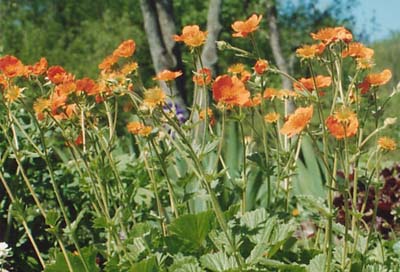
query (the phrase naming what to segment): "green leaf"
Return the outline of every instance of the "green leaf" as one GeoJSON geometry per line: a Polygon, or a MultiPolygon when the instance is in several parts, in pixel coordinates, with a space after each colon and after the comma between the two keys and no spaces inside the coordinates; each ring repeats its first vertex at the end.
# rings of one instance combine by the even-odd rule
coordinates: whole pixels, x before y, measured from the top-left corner
{"type": "Polygon", "coordinates": [[[140,262],[134,265],[130,270],[130,272],[156,272],[160,271],[155,257],[153,256],[140,262]]]}
{"type": "MultiPolygon", "coordinates": [[[[235,248],[233,248],[225,233],[221,231],[218,231],[214,230],[210,232],[209,237],[213,243],[216,248],[221,251],[232,253],[234,252],[235,248]]],[[[240,236],[236,235],[234,241],[236,241],[236,247],[238,247],[238,245],[241,241],[240,240],[240,236]]],[[[228,230],[230,236],[232,236],[232,234],[230,230],[228,230]]]]}
{"type": "Polygon", "coordinates": [[[127,245],[128,253],[131,257],[133,259],[137,260],[139,257],[147,248],[146,244],[143,238],[141,237],[137,237],[133,239],[133,242],[127,245]]]}
{"type": "Polygon", "coordinates": [[[173,272],[201,272],[205,271],[199,266],[199,264],[195,257],[190,256],[174,256],[174,263],[170,266],[168,271],[173,272]]]}
{"type": "Polygon", "coordinates": [[[302,265],[295,263],[287,264],[276,260],[263,258],[265,259],[261,259],[259,263],[264,266],[268,268],[282,269],[286,271],[290,271],[301,272],[306,271],[306,267],[303,265],[302,265]]]}
{"type": "Polygon", "coordinates": [[[396,255],[400,256],[400,240],[396,242],[393,244],[393,251],[396,255]]]}
{"type": "Polygon", "coordinates": [[[95,228],[104,229],[108,227],[108,223],[106,218],[103,216],[99,217],[98,217],[93,220],[93,227],[95,228]]]}
{"type": "Polygon", "coordinates": [[[310,195],[300,195],[296,197],[299,199],[299,203],[307,208],[311,211],[316,213],[320,213],[323,216],[327,218],[332,217],[330,213],[328,208],[324,203],[323,199],[320,198],[316,198],[310,195]]]}
{"type": "Polygon", "coordinates": [[[251,230],[256,229],[254,228],[259,228],[261,224],[265,223],[265,222],[267,219],[267,213],[265,209],[264,208],[260,208],[258,209],[253,211],[247,212],[241,217],[241,225],[245,225],[247,227],[251,230]]]}
{"type": "Polygon", "coordinates": [[[58,221],[60,218],[60,216],[58,212],[54,210],[51,210],[47,212],[46,220],[46,224],[50,226],[56,226],[58,221]]]}
{"type": "Polygon", "coordinates": [[[195,249],[198,249],[202,247],[205,240],[212,227],[213,219],[214,215],[212,211],[208,211],[195,214],[190,214],[184,215],[180,217],[173,221],[169,227],[171,234],[176,235],[178,238],[187,242],[195,249]]]}
{"type": "Polygon", "coordinates": [[[269,219],[265,224],[263,229],[257,234],[249,237],[250,241],[256,245],[252,250],[249,257],[247,258],[246,263],[251,264],[256,264],[266,254],[271,258],[291,237],[296,228],[296,225],[292,223],[285,224],[279,223],[277,219],[274,217],[269,219]]]}
{"type": "Polygon", "coordinates": [[[311,260],[307,270],[309,272],[318,272],[325,271],[325,268],[326,256],[322,254],[319,254],[311,260]]]}
{"type": "Polygon", "coordinates": [[[205,255],[200,258],[201,265],[207,269],[208,269],[214,272],[221,272],[239,268],[234,257],[232,256],[228,257],[225,253],[221,252],[217,252],[219,253],[212,253],[205,255]]]}
{"type": "Polygon", "coordinates": [[[65,226],[64,232],[70,237],[72,237],[75,233],[81,220],[82,220],[84,216],[87,211],[87,209],[84,209],[80,211],[76,218],[73,222],[71,222],[70,228],[66,227],[65,226]]]}
{"type": "Polygon", "coordinates": [[[311,141],[308,137],[304,137],[302,141],[301,149],[304,160],[297,160],[297,175],[294,176],[293,181],[294,190],[295,194],[307,195],[311,195],[315,197],[325,197],[325,192],[323,184],[324,177],[326,175],[323,171],[324,167],[321,160],[315,153],[314,148],[311,141]]]}
{"type": "MultiPolygon", "coordinates": [[[[98,251],[91,247],[81,248],[82,257],[86,264],[89,272],[93,272],[100,271],[100,270],[96,263],[96,256],[98,251]]],[[[56,256],[55,262],[46,266],[45,272],[62,272],[69,271],[68,266],[65,259],[63,254],[59,251],[56,256]]],[[[85,272],[86,270],[80,256],[67,252],[68,257],[73,268],[75,272],[85,272]]]]}

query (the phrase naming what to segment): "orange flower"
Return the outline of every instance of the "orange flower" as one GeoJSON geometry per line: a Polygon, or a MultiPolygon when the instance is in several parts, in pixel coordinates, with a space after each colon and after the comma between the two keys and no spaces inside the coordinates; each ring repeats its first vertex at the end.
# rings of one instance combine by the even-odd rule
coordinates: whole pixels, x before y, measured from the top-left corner
{"type": "Polygon", "coordinates": [[[224,75],[217,77],[215,81],[212,86],[213,96],[214,100],[218,102],[222,102],[231,105],[236,105],[241,106],[245,104],[248,100],[250,96],[250,92],[246,89],[244,83],[235,76],[231,77],[227,75],[224,75]]]}
{"type": "Polygon", "coordinates": [[[76,90],[79,91],[83,91],[88,95],[95,95],[99,94],[99,85],[97,85],[95,81],[92,79],[86,77],[76,81],[76,90]]]}
{"type": "Polygon", "coordinates": [[[211,70],[207,68],[203,68],[203,69],[198,70],[193,77],[193,82],[199,86],[202,86],[210,84],[212,79],[211,70]]]}
{"type": "Polygon", "coordinates": [[[269,65],[268,61],[266,60],[260,59],[255,63],[254,68],[255,72],[260,75],[262,74],[268,69],[269,65]]]}
{"type": "Polygon", "coordinates": [[[76,144],[74,145],[80,146],[78,145],[83,145],[83,135],[81,132],[77,137],[74,142],[76,144]]]}
{"type": "Polygon", "coordinates": [[[127,40],[121,43],[115,51],[114,49],[113,56],[127,58],[133,55],[134,51],[135,51],[136,45],[134,41],[130,39],[131,40],[127,40]]]}
{"type": "Polygon", "coordinates": [[[8,81],[5,75],[1,74],[0,75],[0,85],[4,86],[3,87],[3,88],[7,88],[8,86],[8,81]]]}
{"type": "Polygon", "coordinates": [[[154,87],[154,88],[149,89],[144,93],[144,97],[143,101],[144,105],[151,109],[155,108],[158,105],[163,105],[165,102],[166,96],[162,89],[158,87],[154,87]]]}
{"type": "Polygon", "coordinates": [[[357,117],[353,112],[352,114],[348,112],[343,114],[341,117],[341,113],[336,113],[333,115],[328,116],[328,117],[325,122],[325,123],[332,136],[333,136],[337,139],[349,138],[350,137],[354,136],[357,132],[359,124],[357,117]]]}
{"type": "Polygon", "coordinates": [[[236,37],[247,37],[248,34],[253,32],[256,31],[262,18],[262,15],[256,16],[258,15],[254,14],[252,16],[245,21],[236,21],[231,25],[232,29],[236,32],[231,36],[236,37]]]}
{"type": "Polygon", "coordinates": [[[11,78],[20,76],[24,75],[26,70],[25,67],[19,59],[15,57],[10,55],[6,55],[6,56],[0,58],[0,70],[6,77],[11,78]]]}
{"type": "Polygon", "coordinates": [[[237,74],[243,73],[241,72],[245,71],[245,68],[244,64],[240,63],[235,63],[237,64],[234,64],[228,67],[228,70],[226,70],[230,73],[237,74]]]}
{"type": "Polygon", "coordinates": [[[43,120],[45,111],[46,110],[50,109],[51,105],[51,101],[48,99],[43,98],[39,98],[34,102],[33,107],[33,108],[37,116],[38,121],[39,120],[43,120]]]}
{"type": "Polygon", "coordinates": [[[287,98],[292,97],[294,98],[298,96],[298,93],[295,92],[290,90],[283,89],[278,91],[276,96],[280,99],[283,100],[287,98]]]}
{"type": "Polygon", "coordinates": [[[310,59],[314,58],[314,57],[322,54],[325,48],[325,45],[322,43],[318,44],[308,45],[304,45],[296,50],[296,52],[297,56],[303,59],[310,59]]]}
{"type": "Polygon", "coordinates": [[[397,146],[395,141],[392,138],[388,137],[380,137],[377,142],[378,146],[378,148],[382,150],[391,151],[395,150],[397,146]]]}
{"type": "Polygon", "coordinates": [[[309,123],[311,120],[313,113],[313,107],[312,105],[308,107],[301,107],[297,108],[295,112],[291,115],[288,118],[288,119],[283,126],[280,131],[280,133],[289,136],[287,137],[291,137],[295,135],[300,133],[309,123]]]}
{"type": "Polygon", "coordinates": [[[362,83],[357,86],[361,89],[361,94],[365,94],[369,91],[370,87],[385,85],[387,83],[388,83],[392,76],[392,72],[388,69],[384,69],[381,73],[370,74],[365,77],[362,83]]]}
{"type": "MultiPolygon", "coordinates": [[[[213,112],[209,107],[207,110],[207,117],[210,125],[213,126],[215,124],[215,120],[213,112]]],[[[206,110],[204,109],[200,111],[199,115],[199,119],[201,120],[205,120],[206,118],[206,110]]]]}
{"type": "Polygon", "coordinates": [[[76,115],[76,104],[69,104],[65,106],[65,117],[67,118],[71,118],[76,115]]]}
{"type": "Polygon", "coordinates": [[[293,88],[298,91],[307,90],[311,92],[316,89],[320,89],[325,88],[330,86],[332,81],[331,77],[318,75],[314,78],[302,78],[298,80],[300,81],[293,84],[293,88]],[[315,79],[315,84],[314,82],[315,79]]]}
{"type": "Polygon", "coordinates": [[[58,111],[58,109],[64,106],[65,106],[65,102],[67,101],[67,96],[63,94],[60,94],[56,92],[54,92],[51,97],[50,99],[51,105],[51,113],[54,115],[56,115],[58,111]]]}
{"type": "Polygon", "coordinates": [[[382,73],[371,74],[367,75],[365,79],[371,86],[380,86],[385,84],[388,83],[392,76],[392,74],[390,70],[388,69],[386,69],[381,72],[382,73]]]}
{"type": "Polygon", "coordinates": [[[274,88],[266,88],[263,95],[263,98],[273,100],[277,95],[278,97],[279,91],[274,88]]]}
{"type": "Polygon", "coordinates": [[[192,47],[196,47],[200,46],[205,43],[207,36],[207,31],[200,31],[200,29],[198,25],[188,25],[190,26],[185,26],[182,31],[182,35],[178,36],[177,34],[173,36],[174,40],[179,42],[183,42],[187,45],[192,47]]]}
{"type": "Polygon", "coordinates": [[[28,66],[28,72],[33,75],[38,76],[45,73],[47,69],[48,65],[46,58],[42,57],[38,62],[31,66],[28,66]]]}
{"type": "Polygon", "coordinates": [[[49,79],[52,83],[57,84],[64,82],[66,80],[70,77],[64,69],[63,67],[59,66],[51,66],[47,71],[47,75],[49,79]]]}
{"type": "Polygon", "coordinates": [[[249,107],[253,107],[257,106],[261,104],[261,95],[262,94],[258,93],[252,98],[247,99],[249,100],[242,106],[249,107]]]}
{"type": "Polygon", "coordinates": [[[343,41],[343,42],[347,43],[351,42],[353,37],[352,36],[351,32],[343,27],[330,27],[328,28],[324,28],[320,30],[316,33],[311,33],[311,37],[315,40],[319,40],[323,42],[325,45],[339,41],[343,41]]]}
{"type": "Polygon", "coordinates": [[[280,117],[280,114],[275,112],[271,112],[267,114],[264,117],[264,121],[268,123],[274,123],[278,121],[280,117]]]}
{"type": "Polygon", "coordinates": [[[371,59],[365,58],[359,58],[357,59],[356,60],[357,64],[357,68],[360,69],[369,69],[373,67],[374,66],[374,62],[373,61],[371,57],[371,59]]]}
{"type": "Polygon", "coordinates": [[[349,56],[358,59],[370,59],[372,58],[374,54],[374,50],[366,47],[362,44],[357,42],[353,42],[351,43],[350,43],[347,49],[342,52],[342,57],[345,58],[349,56]]]}
{"type": "Polygon", "coordinates": [[[342,107],[341,109],[335,112],[334,112],[333,116],[338,122],[348,124],[346,123],[350,123],[352,119],[356,118],[356,114],[351,110],[351,108],[346,107],[342,107]]]}
{"type": "Polygon", "coordinates": [[[98,67],[101,70],[109,70],[118,60],[118,56],[112,55],[108,56],[98,65],[98,67]]]}
{"type": "Polygon", "coordinates": [[[155,80],[166,81],[171,81],[175,79],[183,74],[182,71],[176,71],[164,70],[159,73],[158,73],[156,77],[152,78],[155,80]]]}
{"type": "Polygon", "coordinates": [[[22,90],[23,92],[24,88],[19,88],[18,86],[14,85],[10,86],[5,90],[5,92],[4,97],[6,101],[11,102],[11,103],[15,101],[19,98],[22,97],[22,90]]]}
{"type": "Polygon", "coordinates": [[[249,80],[251,76],[251,75],[245,68],[244,64],[240,63],[239,63],[231,65],[228,69],[228,72],[233,74],[235,75],[239,75],[240,80],[243,82],[245,82],[249,80]]]}
{"type": "Polygon", "coordinates": [[[136,62],[133,62],[126,64],[122,67],[121,72],[122,74],[126,75],[130,74],[138,68],[138,63],[136,62]]]}
{"type": "Polygon", "coordinates": [[[127,131],[135,135],[138,135],[146,137],[151,133],[152,129],[152,127],[150,126],[146,126],[142,123],[137,121],[135,121],[127,124],[127,131]]]}
{"type": "Polygon", "coordinates": [[[75,92],[76,88],[76,83],[73,81],[67,81],[69,82],[64,82],[56,86],[55,91],[59,93],[60,94],[68,95],[74,92],[75,92]]]}

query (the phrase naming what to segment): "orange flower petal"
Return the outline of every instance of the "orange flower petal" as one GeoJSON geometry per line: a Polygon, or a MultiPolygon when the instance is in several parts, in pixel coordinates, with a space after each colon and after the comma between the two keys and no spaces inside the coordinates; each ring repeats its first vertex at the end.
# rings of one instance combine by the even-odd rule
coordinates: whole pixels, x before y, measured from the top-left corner
{"type": "Polygon", "coordinates": [[[232,29],[236,32],[231,36],[236,37],[247,37],[247,35],[257,30],[260,22],[262,18],[262,15],[258,15],[254,14],[245,21],[236,21],[231,25],[232,29]]]}
{"type": "Polygon", "coordinates": [[[250,92],[246,89],[244,83],[235,76],[231,77],[228,75],[223,75],[218,77],[217,77],[212,87],[213,95],[214,100],[218,102],[222,102],[229,105],[234,105],[241,106],[245,104],[248,100],[250,96],[250,92]]]}
{"type": "Polygon", "coordinates": [[[176,71],[176,72],[168,70],[164,70],[159,73],[158,73],[156,77],[152,78],[155,80],[167,81],[171,81],[175,79],[183,74],[181,71],[176,71]]]}
{"type": "Polygon", "coordinates": [[[328,87],[331,85],[332,81],[331,77],[318,75],[314,78],[302,78],[298,80],[300,81],[293,84],[293,88],[298,91],[301,91],[305,89],[311,92],[316,89],[320,89],[328,87]],[[314,82],[315,79],[315,84],[314,82]]]}
{"type": "Polygon", "coordinates": [[[136,45],[134,41],[130,39],[130,40],[123,41],[113,53],[113,56],[117,57],[121,57],[126,58],[132,56],[135,51],[136,47],[136,45]]]}
{"type": "Polygon", "coordinates": [[[193,82],[199,86],[202,86],[210,84],[212,79],[211,70],[207,68],[203,68],[203,69],[198,70],[196,74],[193,77],[193,82]]]}
{"type": "Polygon", "coordinates": [[[297,108],[295,112],[291,115],[290,115],[288,119],[283,126],[280,131],[280,133],[289,136],[287,137],[291,137],[299,133],[304,130],[304,128],[308,125],[311,120],[313,113],[313,107],[312,105],[308,107],[301,107],[297,108]]]}
{"type": "Polygon", "coordinates": [[[350,31],[346,29],[343,27],[330,27],[328,28],[324,28],[320,30],[316,33],[311,33],[311,36],[314,40],[318,40],[322,41],[325,45],[339,41],[344,41],[342,42],[348,43],[352,41],[353,37],[350,31]]]}
{"type": "Polygon", "coordinates": [[[207,31],[200,31],[200,29],[198,25],[190,25],[184,27],[180,36],[179,35],[175,35],[173,36],[174,40],[179,42],[183,42],[187,45],[192,47],[196,47],[200,46],[205,43],[207,36],[207,31]]]}
{"type": "Polygon", "coordinates": [[[326,119],[325,124],[332,136],[338,139],[348,138],[354,136],[357,132],[359,124],[358,120],[356,116],[356,115],[351,116],[345,121],[347,122],[342,122],[335,118],[335,116],[331,115],[326,119]]]}

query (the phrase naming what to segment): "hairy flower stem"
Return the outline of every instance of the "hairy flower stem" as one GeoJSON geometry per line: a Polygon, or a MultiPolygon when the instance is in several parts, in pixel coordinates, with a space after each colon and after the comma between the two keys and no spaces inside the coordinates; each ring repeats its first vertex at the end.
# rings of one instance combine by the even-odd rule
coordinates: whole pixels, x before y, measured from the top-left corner
{"type": "Polygon", "coordinates": [[[241,135],[242,145],[242,155],[243,163],[242,180],[243,178],[242,191],[241,208],[242,216],[246,211],[246,205],[247,181],[247,155],[246,146],[247,148],[245,137],[243,125],[241,121],[239,121],[239,126],[241,135]]]}
{"type": "MultiPolygon", "coordinates": [[[[65,141],[70,142],[70,146],[76,154],[78,154],[81,159],[86,170],[93,185],[93,189],[99,208],[105,217],[109,220],[110,218],[107,199],[106,196],[104,188],[103,188],[101,180],[97,174],[92,172],[92,171],[88,163],[86,154],[83,154],[75,144],[75,143],[70,141],[69,137],[67,135],[64,127],[54,118],[52,118],[52,119],[61,130],[61,133],[65,141]],[[100,195],[98,192],[96,188],[97,186],[100,190],[100,195]]],[[[77,161],[77,164],[79,164],[79,161],[77,161]]]]}
{"type": "Polygon", "coordinates": [[[210,186],[207,179],[206,175],[204,172],[202,165],[197,156],[190,143],[187,139],[184,133],[178,125],[164,112],[162,112],[163,116],[169,121],[169,123],[175,130],[180,137],[182,141],[187,147],[188,152],[194,163],[196,170],[199,174],[203,185],[207,192],[210,196],[212,206],[218,222],[226,237],[230,245],[234,252],[233,254],[239,266],[239,270],[242,271],[243,269],[244,262],[235,244],[231,235],[230,235],[228,226],[225,219],[224,215],[214,192],[210,186]]]}
{"type": "Polygon", "coordinates": [[[25,173],[25,171],[21,162],[20,158],[20,154],[13,142],[8,135],[6,129],[2,124],[1,127],[3,131],[3,133],[15,156],[15,161],[17,162],[18,168],[25,183],[33,199],[41,214],[45,219],[46,217],[46,213],[42,205],[33,188],[33,187],[25,173]]]}
{"type": "Polygon", "coordinates": [[[259,51],[257,44],[257,42],[255,40],[254,33],[250,33],[250,35],[249,36],[254,49],[255,49],[257,56],[257,58],[260,58],[261,57],[259,51]]]}
{"type": "MultiPolygon", "coordinates": [[[[79,155],[86,169],[90,179],[93,183],[93,189],[97,202],[99,209],[96,209],[97,213],[100,215],[99,211],[100,208],[102,215],[106,218],[107,222],[111,222],[111,218],[109,212],[109,207],[107,198],[106,191],[100,178],[95,172],[92,172],[87,160],[87,154],[82,154],[82,152],[77,148],[72,141],[71,145],[75,153],[79,155]],[[100,194],[98,194],[96,186],[100,189],[100,194]]],[[[111,248],[112,244],[111,239],[113,239],[117,246],[122,244],[119,237],[113,230],[111,234],[110,231],[112,230],[107,230],[108,232],[107,252],[109,256],[113,250],[111,248]]],[[[56,119],[52,118],[52,119],[57,125],[61,129],[62,135],[67,142],[70,142],[70,140],[66,134],[65,130],[63,127],[56,119]]],[[[124,252],[126,251],[125,247],[122,247],[124,252]]],[[[130,264],[132,262],[129,258],[130,264]]],[[[121,225],[122,229],[124,227],[121,225]]]]}
{"type": "MultiPolygon", "coordinates": [[[[44,219],[46,220],[47,216],[47,214],[44,209],[41,203],[34,190],[32,185],[29,180],[25,172],[24,168],[20,159],[20,154],[13,142],[10,138],[7,133],[7,131],[3,125],[1,125],[3,132],[3,134],[11,147],[15,156],[15,161],[17,162],[18,168],[25,183],[35,203],[44,219]]],[[[66,262],[69,268],[69,271],[73,272],[74,271],[72,267],[67,253],[66,253],[64,244],[63,244],[62,240],[57,237],[56,237],[59,245],[61,249],[66,262]]]]}
{"type": "MultiPolygon", "coordinates": [[[[348,242],[349,231],[350,215],[349,202],[348,204],[349,198],[350,183],[349,180],[349,167],[350,169],[349,160],[349,155],[348,142],[347,137],[344,137],[344,154],[345,158],[344,165],[344,171],[345,179],[344,188],[342,192],[344,198],[345,218],[345,228],[344,243],[343,247],[342,264],[342,270],[345,271],[347,266],[348,242]]],[[[346,135],[346,129],[344,126],[344,135],[346,135]]]]}
{"type": "MultiPolygon", "coordinates": [[[[327,225],[325,235],[325,241],[324,250],[326,250],[327,257],[326,262],[325,270],[326,272],[330,272],[331,270],[332,255],[333,243],[333,231],[332,227],[333,223],[333,188],[333,180],[330,175],[327,177],[328,181],[328,200],[329,216],[327,219],[327,225]]],[[[332,171],[332,175],[336,175],[337,167],[337,154],[335,151],[334,158],[333,167],[332,171]]],[[[323,156],[327,156],[326,152],[323,156]]],[[[325,170],[329,171],[329,168],[325,170]]],[[[324,158],[327,159],[327,157],[324,158]]]]}
{"type": "MultiPolygon", "coordinates": [[[[44,270],[46,267],[45,262],[41,256],[40,251],[31,233],[27,223],[24,217],[22,216],[18,219],[20,219],[26,234],[27,234],[28,238],[31,243],[36,255],[37,256],[42,267],[44,270]]],[[[2,171],[0,171],[0,179],[10,199],[13,206],[16,202],[15,198],[4,177],[2,173],[2,171]]]]}
{"type": "MultiPolygon", "coordinates": [[[[331,262],[332,258],[332,230],[333,198],[333,194],[332,190],[333,180],[330,176],[327,177],[328,191],[328,207],[331,215],[327,219],[327,226],[325,234],[325,240],[328,243],[324,245],[324,251],[327,255],[327,259],[325,269],[326,272],[330,271],[331,262]]],[[[310,73],[311,73],[316,92],[319,121],[322,125],[322,146],[323,144],[322,158],[326,167],[326,171],[330,172],[328,160],[328,151],[327,138],[327,134],[325,126],[325,119],[323,113],[322,105],[320,96],[316,81],[316,79],[313,67],[310,62],[308,62],[309,66],[310,73]]],[[[336,175],[333,172],[332,175],[336,175]]]]}
{"type": "Polygon", "coordinates": [[[143,153],[143,158],[147,172],[149,176],[152,185],[156,203],[158,215],[160,218],[160,225],[163,231],[163,236],[167,236],[167,229],[165,223],[165,215],[158,192],[158,188],[156,180],[154,176],[154,167],[150,167],[150,165],[147,159],[147,155],[143,153]]]}
{"type": "Polygon", "coordinates": [[[108,101],[104,100],[104,105],[106,110],[106,114],[108,122],[109,132],[109,141],[111,142],[112,139],[114,134],[115,127],[112,116],[111,112],[110,107],[107,102],[108,101]]]}
{"type": "Polygon", "coordinates": [[[161,166],[161,169],[163,173],[165,178],[166,178],[168,191],[170,201],[171,209],[175,216],[175,218],[178,218],[179,217],[179,213],[178,212],[175,198],[175,194],[173,188],[172,183],[169,176],[165,162],[158,151],[153,139],[151,139],[150,142],[151,146],[155,153],[161,166]]]}
{"type": "MultiPolygon", "coordinates": [[[[41,128],[39,123],[32,112],[29,109],[23,101],[23,104],[27,110],[31,115],[34,122],[39,131],[40,140],[41,142],[43,151],[41,157],[45,162],[50,178],[50,182],[53,188],[56,198],[58,204],[66,224],[69,229],[71,229],[71,221],[70,221],[66,211],[64,202],[62,199],[61,194],[56,183],[53,167],[49,157],[48,150],[43,131],[41,128]]],[[[85,271],[90,271],[81,253],[81,250],[79,244],[76,239],[74,233],[71,234],[72,241],[78,253],[80,259],[84,267],[85,271]]],[[[13,116],[15,120],[20,128],[25,133],[23,133],[30,143],[33,143],[33,140],[25,132],[20,125],[16,117],[13,116]]]]}
{"type": "MultiPolygon", "coordinates": [[[[202,144],[202,148],[206,147],[205,146],[205,142],[207,138],[208,126],[209,121],[208,110],[209,107],[208,102],[208,95],[207,91],[206,84],[204,84],[203,83],[202,89],[202,93],[197,94],[201,96],[199,97],[204,97],[204,103],[202,103],[202,99],[199,101],[201,110],[205,110],[204,119],[202,123],[203,127],[202,144]]],[[[200,69],[204,69],[203,61],[202,60],[201,53],[199,48],[195,49],[198,61],[200,65],[200,69]]],[[[203,79],[204,83],[206,82],[205,78],[207,76],[203,74],[203,79]]],[[[196,66],[195,64],[195,68],[197,68],[196,66]]]]}

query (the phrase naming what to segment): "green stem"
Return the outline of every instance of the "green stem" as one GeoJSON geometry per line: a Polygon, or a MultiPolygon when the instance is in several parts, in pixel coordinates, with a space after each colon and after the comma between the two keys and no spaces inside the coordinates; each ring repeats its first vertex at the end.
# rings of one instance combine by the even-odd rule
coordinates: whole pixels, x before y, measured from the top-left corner
{"type": "Polygon", "coordinates": [[[149,163],[147,159],[147,155],[145,154],[143,154],[143,158],[145,165],[147,171],[151,182],[152,184],[156,202],[158,214],[160,218],[160,221],[161,227],[163,231],[163,235],[166,236],[167,234],[167,230],[164,222],[165,218],[165,213],[164,215],[163,209],[160,198],[159,198],[157,182],[156,182],[153,171],[153,167],[150,167],[149,163]]]}
{"type": "MultiPolygon", "coordinates": [[[[22,215],[20,218],[20,219],[22,222],[23,227],[28,237],[36,254],[43,269],[47,268],[46,267],[45,263],[42,257],[41,256],[40,251],[32,235],[25,219],[22,215]]],[[[0,171],[0,179],[10,199],[12,204],[14,204],[16,202],[14,196],[5,179],[2,173],[2,171],[0,171]]]]}
{"type": "Polygon", "coordinates": [[[242,143],[242,149],[243,169],[242,176],[243,180],[242,191],[242,203],[241,208],[242,216],[246,211],[246,203],[247,183],[247,159],[246,155],[247,151],[246,150],[246,146],[244,130],[243,125],[241,121],[239,121],[239,126],[241,135],[242,143]]]}
{"type": "MultiPolygon", "coordinates": [[[[345,180],[344,189],[342,192],[344,200],[345,216],[345,230],[344,243],[342,259],[342,269],[344,272],[347,266],[347,259],[348,241],[350,217],[349,202],[348,204],[349,196],[349,167],[350,169],[349,161],[349,157],[348,142],[347,137],[344,137],[344,151],[345,155],[344,170],[345,180]]],[[[344,135],[346,135],[346,128],[344,125],[344,135]]]]}
{"type": "Polygon", "coordinates": [[[169,121],[169,123],[175,130],[180,137],[182,141],[187,147],[188,152],[194,163],[194,165],[201,178],[202,183],[205,188],[210,196],[212,205],[213,206],[213,210],[216,216],[217,220],[227,239],[230,245],[234,252],[234,256],[239,266],[241,272],[243,268],[244,262],[230,234],[229,233],[229,229],[224,216],[221,208],[214,192],[209,185],[208,181],[201,164],[194,150],[181,129],[166,113],[162,112],[163,116],[169,121]]]}
{"type": "MultiPolygon", "coordinates": [[[[3,132],[4,135],[7,141],[11,147],[14,153],[15,157],[15,161],[16,161],[22,177],[35,203],[44,219],[46,219],[47,215],[32,186],[26,174],[19,156],[19,152],[15,146],[13,142],[7,134],[5,127],[1,125],[3,132]]],[[[66,262],[69,268],[69,271],[73,272],[72,266],[71,266],[69,258],[65,250],[64,244],[63,244],[62,240],[58,239],[58,237],[56,237],[63,254],[66,262]]]]}
{"type": "Polygon", "coordinates": [[[155,144],[153,139],[151,139],[150,142],[151,146],[156,154],[156,155],[161,166],[162,171],[167,181],[167,184],[170,201],[171,209],[177,219],[179,216],[179,215],[176,204],[175,198],[175,194],[173,188],[172,183],[170,179],[167,170],[167,166],[166,168],[165,162],[161,157],[155,144]]]}

